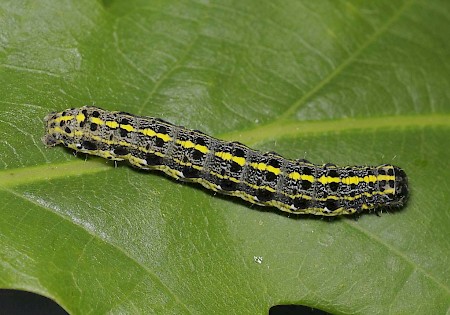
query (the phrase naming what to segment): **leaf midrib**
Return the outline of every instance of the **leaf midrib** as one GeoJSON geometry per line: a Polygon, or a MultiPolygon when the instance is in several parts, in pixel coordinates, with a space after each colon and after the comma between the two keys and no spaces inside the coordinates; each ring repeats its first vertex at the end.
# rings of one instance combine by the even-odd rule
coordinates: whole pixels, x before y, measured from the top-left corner
{"type": "Polygon", "coordinates": [[[219,138],[226,140],[232,141],[236,140],[248,145],[253,146],[259,143],[276,140],[283,138],[300,138],[314,135],[315,136],[331,132],[346,132],[359,130],[360,131],[375,131],[379,129],[386,130],[392,129],[399,130],[407,128],[414,128],[418,129],[428,127],[450,127],[450,114],[431,114],[427,115],[405,116],[385,116],[365,118],[349,118],[336,120],[318,121],[285,121],[281,119],[263,126],[257,127],[244,131],[240,131],[232,132],[220,135],[219,138]]]}

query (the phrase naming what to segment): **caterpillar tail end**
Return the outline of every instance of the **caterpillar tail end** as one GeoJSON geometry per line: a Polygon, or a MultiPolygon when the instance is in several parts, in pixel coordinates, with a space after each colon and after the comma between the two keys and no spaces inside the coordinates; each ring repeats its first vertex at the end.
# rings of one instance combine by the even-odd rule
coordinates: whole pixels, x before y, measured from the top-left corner
{"type": "Polygon", "coordinates": [[[395,187],[394,200],[391,204],[392,206],[397,207],[403,207],[407,202],[409,194],[408,183],[408,179],[406,174],[403,169],[402,169],[398,167],[394,166],[395,182],[395,187]]]}

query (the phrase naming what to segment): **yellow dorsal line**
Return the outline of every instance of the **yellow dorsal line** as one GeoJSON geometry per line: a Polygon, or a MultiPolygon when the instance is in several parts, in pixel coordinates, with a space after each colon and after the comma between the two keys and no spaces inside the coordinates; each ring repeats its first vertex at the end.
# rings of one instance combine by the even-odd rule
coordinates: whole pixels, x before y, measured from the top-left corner
{"type": "Polygon", "coordinates": [[[144,135],[149,136],[151,137],[156,136],[156,132],[154,130],[150,129],[143,129],[139,131],[144,135]]]}
{"type": "Polygon", "coordinates": [[[262,163],[252,163],[249,165],[256,169],[262,171],[268,171],[274,173],[275,175],[279,175],[281,172],[281,170],[279,169],[261,162],[262,163]]]}
{"type": "Polygon", "coordinates": [[[85,115],[81,112],[77,114],[75,118],[77,121],[77,122],[81,122],[85,121],[86,118],[85,115]]]}
{"type": "Polygon", "coordinates": [[[104,123],[104,121],[97,117],[91,117],[90,119],[92,123],[100,125],[103,125],[104,123]]]}
{"type": "MultiPolygon", "coordinates": [[[[140,130],[139,131],[139,132],[147,136],[153,137],[155,136],[161,139],[165,142],[173,141],[172,140],[172,138],[167,134],[157,133],[153,130],[148,128],[140,130]]],[[[121,127],[122,129],[122,124],[121,127]]]]}
{"type": "Polygon", "coordinates": [[[62,116],[58,117],[54,120],[55,122],[66,121],[72,120],[75,117],[71,115],[67,115],[69,116],[62,116]]]}
{"type": "Polygon", "coordinates": [[[295,180],[306,180],[312,183],[315,180],[313,176],[311,175],[309,175],[301,174],[297,172],[293,172],[289,174],[288,173],[288,177],[295,180]]]}
{"type": "Polygon", "coordinates": [[[353,177],[346,177],[342,179],[342,183],[348,185],[355,184],[355,185],[359,183],[359,180],[360,178],[356,176],[351,176],[353,177]]]}
{"type": "Polygon", "coordinates": [[[340,178],[336,177],[325,176],[321,176],[318,180],[318,182],[322,183],[324,185],[331,183],[339,183],[341,181],[340,178]]]}
{"type": "Polygon", "coordinates": [[[172,140],[172,138],[167,134],[157,133],[156,136],[161,139],[165,142],[173,141],[172,140]]]}
{"type": "Polygon", "coordinates": [[[194,148],[199,151],[205,154],[209,152],[209,150],[206,146],[202,145],[196,144],[194,148]]]}
{"type": "Polygon", "coordinates": [[[229,160],[233,161],[241,166],[244,166],[246,162],[245,158],[241,157],[233,156],[231,153],[227,152],[215,152],[215,155],[218,157],[223,159],[224,160],[229,160]]]}
{"type": "Polygon", "coordinates": [[[232,160],[241,166],[244,166],[246,162],[245,158],[242,157],[238,157],[234,156],[233,155],[232,160]]]}
{"type": "Polygon", "coordinates": [[[107,126],[110,128],[115,129],[119,127],[119,124],[115,121],[106,121],[105,125],[106,123],[106,127],[107,126]]]}
{"type": "Polygon", "coordinates": [[[220,152],[215,152],[215,155],[218,157],[223,159],[224,160],[231,160],[232,156],[231,153],[225,152],[218,151],[220,152]]]}
{"type": "Polygon", "coordinates": [[[282,171],[278,168],[268,165],[267,167],[267,171],[274,173],[275,175],[279,175],[281,172],[282,171]]]}
{"type": "Polygon", "coordinates": [[[132,125],[126,124],[120,124],[120,128],[125,130],[129,132],[136,131],[132,125]]]}
{"type": "Polygon", "coordinates": [[[177,140],[176,142],[182,146],[182,147],[187,148],[194,148],[195,146],[195,144],[189,140],[185,141],[177,140]]]}
{"type": "Polygon", "coordinates": [[[205,146],[193,143],[193,142],[189,140],[185,141],[177,140],[177,143],[184,147],[185,148],[193,148],[205,154],[209,152],[209,149],[205,146]]]}

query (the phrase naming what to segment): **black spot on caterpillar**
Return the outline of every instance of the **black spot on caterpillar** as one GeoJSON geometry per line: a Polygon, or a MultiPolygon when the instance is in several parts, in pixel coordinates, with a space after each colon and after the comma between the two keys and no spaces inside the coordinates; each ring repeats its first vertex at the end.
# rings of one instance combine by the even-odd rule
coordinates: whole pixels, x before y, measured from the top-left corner
{"type": "Polygon", "coordinates": [[[159,170],[176,179],[199,183],[208,189],[228,195],[239,197],[251,203],[266,206],[272,206],[289,213],[331,216],[358,213],[367,210],[385,207],[401,207],[405,204],[408,194],[407,176],[401,168],[387,164],[376,166],[352,166],[338,167],[333,164],[317,165],[304,160],[289,160],[273,152],[262,153],[237,142],[230,142],[217,139],[201,132],[174,125],[158,118],[136,116],[128,113],[107,111],[96,107],[85,106],[47,115],[44,120],[46,132],[42,142],[49,147],[61,144],[76,151],[99,156],[112,160],[126,160],[135,167],[147,170],[159,170]]]}

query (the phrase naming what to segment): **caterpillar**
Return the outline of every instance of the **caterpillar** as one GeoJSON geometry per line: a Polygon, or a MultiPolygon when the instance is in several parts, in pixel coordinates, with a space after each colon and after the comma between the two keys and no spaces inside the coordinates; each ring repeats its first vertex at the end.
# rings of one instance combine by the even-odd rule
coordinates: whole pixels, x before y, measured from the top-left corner
{"type": "Polygon", "coordinates": [[[346,215],[379,208],[402,207],[406,202],[408,195],[408,183],[406,174],[401,168],[388,164],[376,166],[352,166],[338,167],[333,164],[317,165],[303,159],[289,160],[274,152],[263,153],[252,149],[240,143],[220,140],[199,131],[177,126],[158,118],[138,116],[124,112],[108,111],[92,106],[86,106],[48,114],[45,118],[45,135],[42,140],[48,148],[60,144],[76,151],[118,161],[127,160],[132,166],[146,170],[159,170],[178,180],[198,183],[211,190],[228,195],[239,197],[253,204],[275,207],[288,213],[329,216],[346,215]]]}

